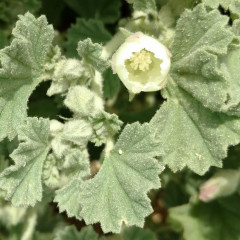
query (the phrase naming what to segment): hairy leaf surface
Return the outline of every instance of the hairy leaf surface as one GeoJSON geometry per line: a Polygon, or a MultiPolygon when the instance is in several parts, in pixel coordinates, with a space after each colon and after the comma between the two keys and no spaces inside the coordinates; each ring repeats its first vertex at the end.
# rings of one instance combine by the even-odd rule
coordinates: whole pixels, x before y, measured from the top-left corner
{"type": "Polygon", "coordinates": [[[0,186],[6,193],[6,199],[10,200],[14,206],[28,206],[26,205],[34,206],[36,202],[42,200],[42,179],[41,181],[42,174],[43,162],[45,161],[47,154],[49,150],[48,138],[49,128],[49,120],[46,119],[28,118],[26,124],[22,126],[19,130],[19,134],[18,136],[20,143],[18,147],[10,156],[13,160],[14,164],[3,171],[0,176],[0,186]]]}
{"type": "Polygon", "coordinates": [[[229,10],[230,12],[231,13],[239,18],[240,16],[240,1],[238,0],[204,0],[203,2],[208,6],[212,8],[218,8],[219,6],[223,7],[226,11],[229,10]]]}
{"type": "Polygon", "coordinates": [[[183,13],[176,27],[176,34],[171,51],[172,51],[172,65],[171,76],[177,84],[188,92],[195,98],[201,102],[204,106],[215,111],[221,111],[224,106],[227,99],[227,94],[233,86],[229,82],[220,67],[219,64],[218,56],[227,53],[228,47],[233,40],[234,36],[230,28],[225,27],[229,20],[227,16],[222,16],[218,10],[214,10],[209,12],[201,4],[192,11],[187,10],[183,13]]]}
{"type": "Polygon", "coordinates": [[[24,121],[27,115],[26,108],[27,110],[27,101],[32,92],[41,80],[41,74],[44,70],[43,66],[45,59],[53,38],[53,31],[52,26],[48,25],[46,19],[43,15],[37,19],[29,13],[27,13],[23,16],[19,16],[20,20],[16,24],[16,26],[13,31],[14,38],[10,46],[0,51],[0,59],[2,66],[0,69],[0,126],[1,124],[0,133],[0,141],[7,136],[11,141],[16,135],[17,129],[24,121]]]}
{"type": "Polygon", "coordinates": [[[92,179],[84,182],[80,194],[80,201],[82,205],[82,210],[80,214],[84,219],[87,224],[100,222],[104,232],[120,232],[121,226],[123,222],[130,226],[135,225],[142,227],[144,223],[144,218],[152,212],[150,200],[147,196],[147,192],[151,189],[160,187],[160,183],[158,175],[163,169],[154,158],[158,153],[158,145],[153,138],[149,128],[148,124],[141,125],[138,123],[126,126],[114,148],[106,158],[98,174],[92,179]]]}
{"type": "Polygon", "coordinates": [[[91,39],[89,38],[86,39],[78,42],[78,46],[77,50],[79,55],[82,57],[85,62],[91,65],[97,70],[101,72],[103,72],[108,66],[108,62],[101,57],[102,51],[103,49],[101,45],[97,43],[93,43],[91,39]]]}
{"type": "Polygon", "coordinates": [[[228,146],[237,144],[240,140],[240,123],[239,118],[230,116],[223,113],[215,113],[205,107],[184,90],[178,89],[176,85],[172,86],[170,82],[168,86],[169,98],[163,105],[153,118],[151,121],[152,129],[156,132],[156,136],[160,142],[159,147],[164,153],[162,156],[162,160],[174,171],[182,170],[186,166],[195,172],[202,175],[212,166],[222,167],[222,159],[226,157],[228,146]]]}
{"type": "Polygon", "coordinates": [[[87,155],[79,150],[76,150],[67,156],[64,165],[65,168],[69,168],[67,169],[72,172],[71,180],[64,186],[60,189],[56,191],[56,195],[53,201],[58,203],[59,211],[61,212],[66,211],[68,216],[71,217],[75,217],[79,219],[80,219],[79,214],[81,210],[80,200],[79,195],[80,191],[80,187],[82,183],[82,179],[90,174],[90,169],[88,155],[87,155]]]}

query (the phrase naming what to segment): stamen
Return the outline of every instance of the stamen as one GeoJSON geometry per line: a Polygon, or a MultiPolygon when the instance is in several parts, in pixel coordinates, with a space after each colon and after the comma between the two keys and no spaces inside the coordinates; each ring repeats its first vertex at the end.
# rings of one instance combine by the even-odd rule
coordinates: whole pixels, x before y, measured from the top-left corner
{"type": "Polygon", "coordinates": [[[139,52],[137,52],[133,53],[133,58],[132,56],[129,60],[129,64],[130,66],[133,70],[137,70],[144,71],[149,70],[150,65],[152,62],[153,53],[149,51],[145,50],[147,49],[143,49],[139,52]]]}

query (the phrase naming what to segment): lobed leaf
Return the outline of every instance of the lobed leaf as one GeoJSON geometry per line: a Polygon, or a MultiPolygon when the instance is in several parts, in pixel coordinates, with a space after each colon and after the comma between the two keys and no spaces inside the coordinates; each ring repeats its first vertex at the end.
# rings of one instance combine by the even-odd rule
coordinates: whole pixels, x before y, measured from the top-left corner
{"type": "Polygon", "coordinates": [[[169,96],[170,96],[153,118],[150,123],[152,128],[156,133],[156,138],[160,141],[159,148],[165,153],[161,155],[162,161],[170,167],[175,172],[182,169],[187,166],[188,167],[195,172],[201,175],[205,173],[211,166],[222,167],[222,159],[227,156],[227,150],[229,145],[236,145],[240,140],[240,122],[238,117],[229,116],[223,113],[215,113],[208,109],[202,106],[202,104],[196,100],[189,94],[171,83],[169,83],[168,86],[169,96]]]}
{"type": "Polygon", "coordinates": [[[92,224],[100,221],[103,232],[112,232],[119,233],[123,222],[129,226],[134,225],[141,227],[143,226],[145,217],[152,212],[150,200],[147,196],[147,192],[151,189],[160,187],[160,183],[158,175],[163,169],[154,158],[158,153],[157,148],[158,145],[152,137],[148,124],[141,125],[137,123],[126,126],[114,148],[106,158],[100,170],[94,178],[86,181],[82,184],[79,198],[82,206],[82,210],[80,214],[84,219],[87,224],[92,224]]]}
{"type": "Polygon", "coordinates": [[[0,59],[2,67],[0,70],[0,126],[1,124],[0,133],[0,140],[7,137],[11,140],[16,136],[18,127],[23,123],[27,116],[27,102],[29,97],[35,88],[41,81],[41,74],[44,70],[43,66],[45,59],[53,38],[53,30],[52,26],[48,25],[46,19],[43,15],[37,19],[29,13],[27,13],[23,16],[19,16],[20,20],[16,24],[16,26],[13,31],[14,38],[10,46],[0,51],[0,59]]]}
{"type": "Polygon", "coordinates": [[[67,156],[65,162],[63,166],[69,169],[70,167],[73,171],[71,172],[74,174],[69,182],[64,186],[60,189],[56,191],[56,196],[55,194],[54,202],[58,203],[59,211],[62,212],[66,211],[68,216],[71,217],[75,217],[79,219],[82,219],[79,216],[81,209],[79,194],[80,194],[80,187],[83,181],[82,179],[89,175],[90,173],[90,169],[88,155],[86,155],[82,152],[79,150],[75,150],[67,156]]]}
{"type": "Polygon", "coordinates": [[[227,25],[229,18],[220,14],[219,10],[215,10],[208,12],[201,3],[193,11],[187,10],[183,13],[177,24],[176,31],[176,35],[172,47],[172,63],[171,76],[178,85],[189,93],[206,107],[214,111],[222,111],[225,107],[225,103],[227,99],[227,95],[232,87],[223,72],[219,63],[219,56],[227,53],[229,45],[234,40],[234,35],[231,30],[227,25]]]}
{"type": "Polygon", "coordinates": [[[48,138],[49,130],[49,120],[46,119],[28,118],[26,124],[22,126],[19,130],[19,134],[18,136],[20,143],[18,147],[10,156],[13,160],[15,164],[5,169],[0,175],[0,188],[4,190],[6,194],[5,198],[11,201],[14,206],[28,206],[26,205],[34,206],[36,202],[42,200],[42,179],[41,181],[43,164],[46,158],[49,148],[48,138]]]}

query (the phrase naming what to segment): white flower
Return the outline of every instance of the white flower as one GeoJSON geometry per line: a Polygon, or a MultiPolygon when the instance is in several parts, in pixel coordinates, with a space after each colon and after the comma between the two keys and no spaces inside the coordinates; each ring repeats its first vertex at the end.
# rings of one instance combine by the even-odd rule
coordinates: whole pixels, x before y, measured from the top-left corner
{"type": "Polygon", "coordinates": [[[142,91],[146,92],[155,91],[162,89],[166,85],[167,77],[171,64],[170,59],[171,55],[167,48],[157,40],[144,34],[140,32],[137,32],[127,38],[123,44],[119,48],[115,53],[112,58],[112,67],[115,74],[116,72],[123,83],[132,94],[136,94],[142,91]]]}

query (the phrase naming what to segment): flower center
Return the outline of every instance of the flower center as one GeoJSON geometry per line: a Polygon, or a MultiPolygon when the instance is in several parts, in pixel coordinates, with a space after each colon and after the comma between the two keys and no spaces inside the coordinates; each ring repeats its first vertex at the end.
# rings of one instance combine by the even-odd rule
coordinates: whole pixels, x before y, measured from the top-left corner
{"type": "Polygon", "coordinates": [[[130,62],[128,62],[131,68],[136,71],[137,70],[139,70],[145,72],[147,69],[148,71],[151,63],[152,63],[152,59],[154,56],[152,52],[145,50],[147,49],[142,49],[141,51],[133,53],[133,55],[128,61],[130,62]]]}

